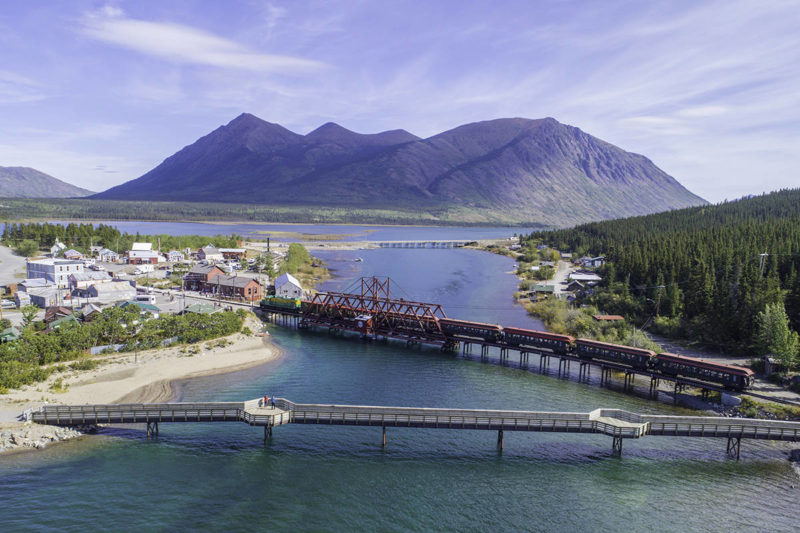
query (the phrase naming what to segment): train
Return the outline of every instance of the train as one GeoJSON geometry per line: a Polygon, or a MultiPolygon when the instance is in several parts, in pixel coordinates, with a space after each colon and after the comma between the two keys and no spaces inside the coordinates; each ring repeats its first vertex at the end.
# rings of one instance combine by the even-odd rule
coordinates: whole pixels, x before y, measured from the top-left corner
{"type": "MultiPolygon", "coordinates": [[[[476,341],[514,347],[518,349],[545,349],[559,355],[571,355],[587,360],[616,364],[636,370],[651,372],[673,378],[680,377],[718,385],[731,390],[741,391],[751,387],[754,381],[754,372],[747,368],[668,353],[656,353],[651,350],[546,332],[450,318],[413,317],[388,314],[384,316],[386,324],[390,323],[397,333],[416,334],[422,337],[440,330],[447,337],[465,342],[476,341]]],[[[310,303],[299,299],[272,297],[264,298],[261,304],[264,309],[280,308],[301,311],[310,303]]],[[[340,319],[356,321],[356,310],[337,307],[334,314],[340,319]]]]}
{"type": "Polygon", "coordinates": [[[439,319],[439,324],[443,333],[448,336],[465,341],[474,340],[508,345],[520,348],[547,349],[557,354],[577,356],[582,359],[617,364],[637,370],[659,373],[669,377],[681,377],[722,386],[727,389],[740,391],[752,386],[754,379],[754,372],[747,368],[668,353],[656,353],[651,350],[552,333],[469,321],[449,319],[439,319]]]}

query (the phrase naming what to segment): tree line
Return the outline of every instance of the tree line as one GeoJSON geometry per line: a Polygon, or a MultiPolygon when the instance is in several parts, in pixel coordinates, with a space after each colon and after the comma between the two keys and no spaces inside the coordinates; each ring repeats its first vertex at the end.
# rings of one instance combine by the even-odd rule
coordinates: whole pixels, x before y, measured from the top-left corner
{"type": "Polygon", "coordinates": [[[236,248],[244,238],[236,234],[208,236],[196,235],[181,235],[177,236],[164,234],[150,235],[123,233],[114,226],[104,224],[78,223],[59,224],[55,223],[22,223],[6,222],[2,234],[2,241],[16,250],[21,255],[33,255],[40,250],[48,250],[57,239],[68,247],[87,254],[91,246],[101,246],[121,254],[130,249],[133,242],[150,242],[155,250],[159,248],[165,252],[176,249],[181,250],[185,248],[197,249],[208,244],[224,248],[236,248]],[[30,250],[35,246],[36,250],[30,250]]]}
{"type": "Polygon", "coordinates": [[[773,316],[784,312],[787,328],[800,331],[800,188],[714,205],[677,210],[646,216],[585,224],[573,228],[549,232],[536,232],[521,238],[524,243],[544,243],[554,248],[583,255],[605,255],[607,262],[600,272],[604,280],[591,297],[591,302],[605,312],[618,313],[643,323],[652,317],[654,331],[698,340],[742,353],[762,352],[775,347],[764,340],[764,323],[771,321],[763,313],[773,316]]]}

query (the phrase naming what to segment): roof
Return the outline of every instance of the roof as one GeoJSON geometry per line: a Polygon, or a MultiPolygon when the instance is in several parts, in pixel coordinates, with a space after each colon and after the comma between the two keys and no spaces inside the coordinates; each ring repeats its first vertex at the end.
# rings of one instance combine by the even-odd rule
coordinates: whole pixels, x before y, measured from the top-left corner
{"type": "Polygon", "coordinates": [[[132,305],[138,306],[141,310],[146,311],[150,311],[158,314],[161,310],[157,306],[143,302],[133,301],[127,301],[120,304],[119,303],[119,307],[126,307],[132,305]]]}
{"type": "Polygon", "coordinates": [[[132,245],[131,250],[134,251],[152,251],[152,243],[146,242],[134,242],[132,245]]]}
{"type": "Polygon", "coordinates": [[[94,283],[89,287],[94,289],[99,295],[115,292],[135,292],[135,289],[127,281],[103,281],[101,282],[94,283]]]}
{"type": "Polygon", "coordinates": [[[18,283],[18,286],[22,285],[26,289],[35,288],[54,287],[55,283],[48,280],[44,278],[28,278],[18,283]]]}
{"type": "Polygon", "coordinates": [[[80,252],[74,249],[70,249],[64,252],[64,254],[65,256],[69,254],[70,255],[78,255],[82,256],[83,254],[80,252]]]}
{"type": "Polygon", "coordinates": [[[101,271],[83,271],[85,272],[75,273],[70,275],[70,279],[76,282],[83,281],[95,281],[110,280],[111,276],[107,272],[101,271]]]}
{"type": "Polygon", "coordinates": [[[206,255],[211,254],[219,254],[220,252],[216,247],[210,244],[209,244],[204,247],[200,248],[206,255]]]}
{"type": "Polygon", "coordinates": [[[593,318],[597,321],[620,321],[624,320],[624,317],[620,315],[601,315],[597,314],[599,315],[593,315],[593,318]]]}
{"type": "Polygon", "coordinates": [[[42,259],[30,259],[26,262],[29,263],[47,265],[83,265],[83,261],[63,259],[49,258],[44,258],[42,259]]]}
{"type": "Polygon", "coordinates": [[[106,255],[111,254],[118,255],[117,252],[115,252],[107,248],[103,248],[97,252],[101,255],[106,255]]]}
{"type": "Polygon", "coordinates": [[[168,252],[168,255],[179,254],[182,256],[185,254],[181,251],[177,250],[172,250],[168,252]]]}
{"type": "Polygon", "coordinates": [[[102,312],[102,309],[98,306],[92,303],[88,303],[79,311],[84,317],[98,312],[102,312]]]}
{"type": "Polygon", "coordinates": [[[0,331],[0,338],[4,338],[8,340],[14,340],[20,337],[20,332],[17,328],[13,326],[0,331]]]}
{"type": "Polygon", "coordinates": [[[241,248],[219,248],[218,251],[222,253],[245,253],[247,249],[241,248]]]}
{"type": "Polygon", "coordinates": [[[555,287],[551,285],[536,285],[530,288],[535,292],[553,293],[555,289],[555,287]]]}
{"type": "Polygon", "coordinates": [[[209,284],[214,285],[226,286],[242,288],[245,287],[252,282],[258,283],[255,279],[245,276],[236,276],[220,275],[218,274],[209,280],[209,284]]]}
{"type": "Polygon", "coordinates": [[[216,265],[194,265],[186,274],[208,274],[215,269],[221,271],[216,265]]]}
{"type": "Polygon", "coordinates": [[[154,257],[158,257],[159,253],[155,251],[151,250],[132,250],[128,252],[128,257],[138,257],[143,258],[147,257],[149,258],[154,257]]]}
{"type": "Polygon", "coordinates": [[[68,315],[51,322],[49,326],[52,330],[64,324],[69,323],[78,323],[77,318],[72,314],[68,315]]]}
{"type": "Polygon", "coordinates": [[[602,281],[602,279],[599,275],[595,274],[576,273],[572,273],[569,277],[570,280],[583,281],[581,282],[598,281],[602,281]]]}
{"type": "Polygon", "coordinates": [[[290,283],[302,289],[302,285],[300,283],[295,277],[288,273],[284,273],[276,279],[274,283],[275,287],[279,287],[287,283],[290,283]]]}
{"type": "Polygon", "coordinates": [[[212,314],[220,310],[212,304],[206,303],[198,303],[186,307],[184,310],[184,313],[212,314]]]}

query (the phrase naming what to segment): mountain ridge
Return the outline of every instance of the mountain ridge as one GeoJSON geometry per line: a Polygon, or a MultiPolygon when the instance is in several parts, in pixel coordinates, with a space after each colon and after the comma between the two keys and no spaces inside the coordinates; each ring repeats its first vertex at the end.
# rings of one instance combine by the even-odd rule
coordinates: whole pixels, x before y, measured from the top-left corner
{"type": "Polygon", "coordinates": [[[533,220],[559,225],[623,216],[630,216],[706,203],[653,164],[647,157],[628,152],[550,117],[541,119],[505,118],[465,124],[423,139],[402,130],[391,130],[374,134],[359,134],[330,121],[303,136],[278,125],[244,113],[167,158],[164,162],[140,177],[93,196],[100,199],[245,202],[278,205],[314,205],[348,208],[481,208],[500,212],[512,210],[533,220]]]}
{"type": "Polygon", "coordinates": [[[73,185],[30,167],[0,167],[0,197],[17,198],[65,198],[84,197],[94,194],[94,192],[73,185]]]}

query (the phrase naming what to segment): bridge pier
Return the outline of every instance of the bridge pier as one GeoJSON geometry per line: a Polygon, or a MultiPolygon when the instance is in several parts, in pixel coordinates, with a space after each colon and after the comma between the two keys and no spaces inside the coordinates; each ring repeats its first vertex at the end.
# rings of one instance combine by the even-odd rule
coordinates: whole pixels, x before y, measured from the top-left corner
{"type": "MultiPolygon", "coordinates": [[[[590,376],[590,372],[591,364],[587,362],[581,362],[579,370],[579,382],[583,379],[588,380],[590,376]]],[[[605,371],[605,367],[601,367],[601,373],[605,371]]],[[[610,369],[609,371],[609,377],[610,375],[610,369]]]]}
{"type": "Polygon", "coordinates": [[[731,458],[735,458],[737,461],[740,460],[741,438],[728,437],[727,442],[727,455],[731,458]]]}
{"type": "Polygon", "coordinates": [[[627,371],[625,371],[624,384],[624,391],[629,391],[633,389],[634,382],[635,378],[635,373],[627,371]]]}
{"type": "Polygon", "coordinates": [[[386,446],[386,425],[382,426],[382,447],[385,448],[386,446]]]}
{"type": "Polygon", "coordinates": [[[500,349],[500,362],[507,361],[509,349],[504,347],[500,349]]]}
{"type": "Polygon", "coordinates": [[[527,366],[529,361],[529,352],[521,351],[520,352],[520,363],[521,367],[524,363],[525,366],[527,366]]]}
{"type": "Polygon", "coordinates": [[[146,433],[148,439],[152,436],[158,435],[159,431],[158,422],[147,422],[146,425],[146,433]]]}
{"type": "Polygon", "coordinates": [[[487,345],[482,345],[481,348],[481,359],[486,359],[488,358],[489,350],[489,346],[487,345]]]}
{"type": "Polygon", "coordinates": [[[649,391],[649,397],[653,399],[657,399],[658,397],[659,377],[651,376],[649,391]]]}
{"type": "Polygon", "coordinates": [[[543,371],[545,367],[549,368],[550,360],[550,355],[548,355],[544,353],[540,353],[540,358],[539,365],[540,371],[543,371]]]}
{"type": "Polygon", "coordinates": [[[685,384],[680,382],[676,380],[675,383],[674,390],[673,403],[677,404],[678,400],[678,395],[679,393],[684,391],[685,389],[685,384]]]}
{"type": "Polygon", "coordinates": [[[559,364],[558,371],[559,375],[562,375],[562,373],[567,377],[568,377],[570,368],[570,360],[568,359],[563,358],[559,358],[559,364]]]}
{"type": "Polygon", "coordinates": [[[265,425],[264,428],[264,442],[266,445],[268,441],[272,436],[273,427],[270,425],[265,425]]]}
{"type": "Polygon", "coordinates": [[[614,436],[612,443],[612,453],[614,456],[621,457],[622,454],[623,440],[621,436],[614,436]]]}
{"type": "Polygon", "coordinates": [[[498,431],[497,443],[497,447],[501,452],[503,449],[504,445],[504,441],[503,430],[501,429],[499,430],[498,431]]]}
{"type": "Polygon", "coordinates": [[[608,386],[610,382],[611,377],[612,369],[601,365],[601,377],[600,382],[601,386],[605,385],[608,386]]]}

